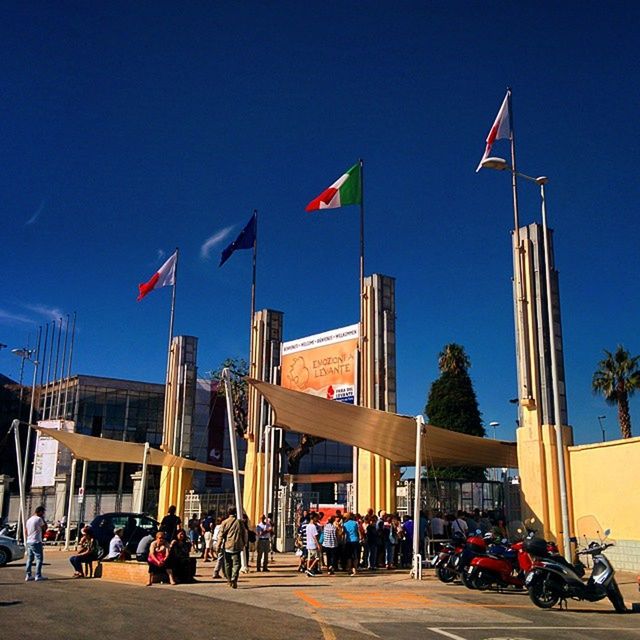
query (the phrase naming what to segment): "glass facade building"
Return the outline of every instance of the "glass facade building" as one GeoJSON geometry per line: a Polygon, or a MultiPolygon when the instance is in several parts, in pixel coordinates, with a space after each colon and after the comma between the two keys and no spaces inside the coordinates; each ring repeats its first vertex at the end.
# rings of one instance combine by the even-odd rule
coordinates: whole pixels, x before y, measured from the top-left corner
{"type": "MultiPolygon", "coordinates": [[[[76,433],[117,440],[142,443],[147,442],[156,449],[162,442],[164,397],[164,384],[158,384],[81,375],[77,375],[66,380],[54,382],[41,388],[38,401],[40,419],[62,419],[74,421],[76,433]]],[[[98,492],[104,493],[121,491],[130,492],[132,487],[131,474],[139,469],[138,465],[106,463],[92,463],[88,466],[86,489],[87,493],[98,492]]],[[[150,468],[149,489],[153,490],[159,476],[159,470],[150,468]]]]}

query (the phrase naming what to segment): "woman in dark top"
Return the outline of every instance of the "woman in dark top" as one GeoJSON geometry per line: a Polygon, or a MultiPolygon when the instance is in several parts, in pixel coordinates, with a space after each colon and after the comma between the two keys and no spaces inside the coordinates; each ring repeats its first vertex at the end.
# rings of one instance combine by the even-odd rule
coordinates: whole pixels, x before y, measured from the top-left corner
{"type": "Polygon", "coordinates": [[[366,551],[367,569],[372,570],[377,569],[378,541],[378,533],[375,520],[375,516],[367,516],[365,529],[366,551]]]}
{"type": "Polygon", "coordinates": [[[176,581],[181,583],[193,581],[190,556],[191,546],[184,529],[179,529],[176,534],[176,538],[170,544],[167,564],[167,568],[171,570],[176,581]]]}

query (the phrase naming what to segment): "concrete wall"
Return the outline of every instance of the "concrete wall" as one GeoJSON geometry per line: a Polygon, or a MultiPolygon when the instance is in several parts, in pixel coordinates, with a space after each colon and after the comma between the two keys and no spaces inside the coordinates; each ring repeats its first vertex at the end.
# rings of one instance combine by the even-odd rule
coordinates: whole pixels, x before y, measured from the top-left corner
{"type": "Polygon", "coordinates": [[[570,477],[573,502],[573,522],[577,536],[597,537],[596,529],[611,529],[610,537],[617,545],[606,552],[616,568],[636,571],[640,570],[640,437],[580,446],[569,447],[570,477]]]}

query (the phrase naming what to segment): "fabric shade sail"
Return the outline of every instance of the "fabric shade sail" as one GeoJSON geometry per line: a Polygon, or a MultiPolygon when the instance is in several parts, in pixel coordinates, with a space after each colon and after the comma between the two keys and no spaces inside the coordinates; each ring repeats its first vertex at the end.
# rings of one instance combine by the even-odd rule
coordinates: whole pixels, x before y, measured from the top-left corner
{"type": "MultiPolygon", "coordinates": [[[[127,442],[85,435],[47,428],[35,427],[42,434],[56,439],[70,450],[76,459],[85,460],[92,462],[104,462],[142,464],[144,455],[145,444],[127,442]]],[[[232,470],[178,456],[164,452],[158,449],[150,448],[147,463],[156,466],[164,466],[201,471],[232,474],[232,470]]]]}
{"type": "MultiPolygon", "coordinates": [[[[347,404],[284,388],[254,379],[248,378],[248,382],[268,401],[275,414],[274,425],[288,430],[324,438],[360,448],[380,455],[400,465],[415,465],[416,423],[414,418],[347,404]]],[[[449,466],[504,467],[517,468],[516,444],[468,435],[449,430],[427,425],[423,443],[423,460],[429,465],[442,467],[449,466]]]]}

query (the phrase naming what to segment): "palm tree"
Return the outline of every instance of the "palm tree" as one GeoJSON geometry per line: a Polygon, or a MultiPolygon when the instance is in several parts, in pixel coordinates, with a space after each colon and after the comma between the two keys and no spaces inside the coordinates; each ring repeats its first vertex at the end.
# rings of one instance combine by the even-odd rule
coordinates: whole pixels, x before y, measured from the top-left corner
{"type": "Polygon", "coordinates": [[[640,387],[640,356],[631,357],[629,352],[623,346],[618,345],[615,355],[605,349],[606,358],[599,362],[598,368],[594,374],[592,384],[595,393],[601,393],[607,403],[618,407],[618,419],[623,439],[632,437],[631,426],[631,420],[629,410],[629,399],[640,387]]]}
{"type": "Polygon", "coordinates": [[[471,365],[469,357],[466,353],[464,347],[456,343],[450,343],[445,345],[442,351],[439,355],[438,365],[441,372],[446,372],[456,374],[468,371],[471,365]]]}

